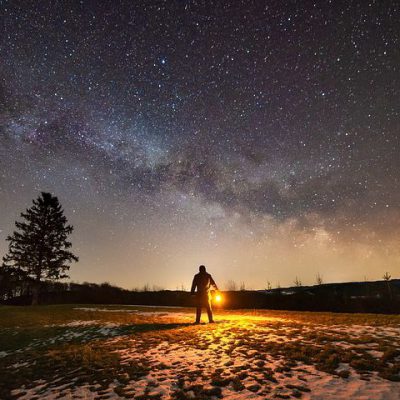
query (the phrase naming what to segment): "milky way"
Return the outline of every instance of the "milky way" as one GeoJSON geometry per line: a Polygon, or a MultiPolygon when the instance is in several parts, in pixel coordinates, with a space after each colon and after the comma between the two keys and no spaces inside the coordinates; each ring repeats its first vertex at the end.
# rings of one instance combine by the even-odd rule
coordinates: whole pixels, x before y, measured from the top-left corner
{"type": "Polygon", "coordinates": [[[364,1],[355,2],[237,1],[227,2],[173,1],[117,2],[0,2],[2,26],[0,42],[0,253],[6,252],[6,238],[19,214],[42,189],[58,195],[75,230],[72,242],[81,262],[72,268],[71,277],[76,280],[109,281],[130,288],[148,283],[171,288],[187,285],[198,264],[205,263],[221,283],[231,279],[245,282],[249,287],[264,288],[267,281],[289,286],[297,275],[306,283],[313,283],[318,272],[328,281],[380,279],[385,271],[400,274],[400,131],[400,16],[398,2],[364,1]]]}

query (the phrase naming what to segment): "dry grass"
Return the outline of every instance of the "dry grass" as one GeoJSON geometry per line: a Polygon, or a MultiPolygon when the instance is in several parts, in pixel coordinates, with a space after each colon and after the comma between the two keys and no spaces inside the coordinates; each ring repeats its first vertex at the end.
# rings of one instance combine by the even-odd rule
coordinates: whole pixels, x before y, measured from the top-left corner
{"type": "MultiPolygon", "coordinates": [[[[298,384],[278,384],[285,378],[307,375],[301,368],[308,365],[346,380],[352,373],[359,373],[363,379],[369,379],[375,373],[387,380],[400,381],[400,362],[399,339],[382,333],[387,328],[400,328],[400,317],[396,316],[285,312],[275,311],[221,311],[216,325],[189,325],[189,320],[172,314],[166,317],[125,311],[142,309],[125,306],[98,306],[90,311],[77,309],[91,306],[64,305],[40,307],[0,307],[0,350],[8,353],[0,359],[2,374],[0,386],[0,398],[18,397],[31,387],[37,387],[39,379],[45,381],[37,393],[38,397],[50,389],[64,386],[63,390],[85,384],[100,397],[106,396],[112,384],[114,393],[121,396],[148,399],[161,397],[154,393],[151,381],[140,395],[131,387],[150,372],[167,374],[172,368],[178,372],[170,378],[174,381],[173,398],[178,399],[220,397],[223,389],[229,386],[239,392],[245,390],[267,396],[271,393],[278,398],[301,398],[308,390],[306,379],[298,384]],[[206,359],[194,368],[179,364],[173,366],[160,362],[150,362],[148,354],[159,345],[164,345],[162,353],[165,359],[174,354],[175,349],[183,348],[192,351],[201,351],[219,360],[227,360],[217,368],[210,370],[206,359]],[[196,382],[188,386],[187,381],[200,381],[209,382],[208,386],[196,382]],[[240,366],[234,361],[239,359],[245,360],[240,366]],[[23,387],[23,392],[12,392],[23,387]],[[83,323],[74,325],[75,320],[83,323]],[[105,308],[111,312],[99,311],[105,308]]],[[[150,309],[159,313],[177,311],[181,313],[186,310],[150,309]]]]}

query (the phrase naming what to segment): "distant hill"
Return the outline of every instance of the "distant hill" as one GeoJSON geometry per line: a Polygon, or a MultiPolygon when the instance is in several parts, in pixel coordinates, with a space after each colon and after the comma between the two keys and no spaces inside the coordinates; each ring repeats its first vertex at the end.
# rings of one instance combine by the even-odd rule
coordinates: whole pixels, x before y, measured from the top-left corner
{"type": "Polygon", "coordinates": [[[338,283],[329,283],[317,285],[281,288],[277,288],[268,290],[263,290],[264,293],[273,295],[279,293],[283,295],[304,294],[312,296],[319,295],[331,295],[335,296],[340,295],[355,298],[363,298],[370,297],[383,298],[388,296],[400,296],[400,279],[394,279],[387,281],[382,280],[376,281],[350,282],[338,283]]]}
{"type": "MultiPolygon", "coordinates": [[[[400,313],[400,278],[387,281],[360,282],[332,283],[310,286],[279,288],[269,290],[229,291],[222,292],[224,298],[223,307],[235,309],[242,308],[311,311],[351,312],[374,313],[400,313]]],[[[178,306],[194,306],[195,298],[185,291],[175,291],[165,290],[149,291],[127,290],[105,283],[101,284],[87,283],[53,283],[47,282],[44,287],[40,300],[42,304],[82,303],[87,304],[122,304],[178,306]]],[[[20,305],[30,304],[31,296],[29,288],[25,287],[16,291],[3,293],[1,299],[1,303],[20,305]]]]}

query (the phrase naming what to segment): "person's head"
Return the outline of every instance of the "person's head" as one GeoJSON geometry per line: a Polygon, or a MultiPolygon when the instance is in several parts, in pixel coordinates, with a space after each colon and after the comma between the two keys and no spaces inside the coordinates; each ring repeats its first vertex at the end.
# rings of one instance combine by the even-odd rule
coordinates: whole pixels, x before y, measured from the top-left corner
{"type": "Polygon", "coordinates": [[[204,265],[200,265],[199,268],[200,273],[205,273],[206,271],[206,267],[204,265]]]}

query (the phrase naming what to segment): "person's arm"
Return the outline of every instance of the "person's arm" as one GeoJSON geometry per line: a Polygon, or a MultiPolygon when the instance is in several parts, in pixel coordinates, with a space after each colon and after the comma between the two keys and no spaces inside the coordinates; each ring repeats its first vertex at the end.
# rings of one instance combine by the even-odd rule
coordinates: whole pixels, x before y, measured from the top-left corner
{"type": "Polygon", "coordinates": [[[210,282],[211,284],[215,289],[216,290],[218,291],[219,290],[216,284],[211,275],[210,276],[210,282]]]}
{"type": "Polygon", "coordinates": [[[191,290],[191,294],[195,294],[195,291],[197,286],[197,282],[196,275],[193,279],[191,290]]]}

